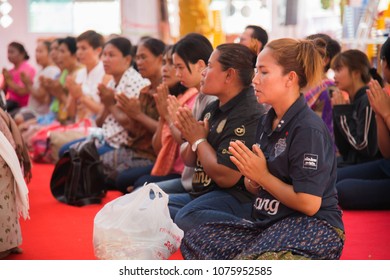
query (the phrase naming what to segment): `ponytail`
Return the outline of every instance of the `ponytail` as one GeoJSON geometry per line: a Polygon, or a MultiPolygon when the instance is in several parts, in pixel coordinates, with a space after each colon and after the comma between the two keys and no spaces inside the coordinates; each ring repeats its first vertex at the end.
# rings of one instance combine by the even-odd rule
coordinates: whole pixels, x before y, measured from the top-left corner
{"type": "Polygon", "coordinates": [[[298,54],[297,59],[299,64],[303,66],[304,72],[304,76],[306,80],[306,86],[312,87],[320,83],[322,79],[323,73],[322,69],[323,60],[326,55],[326,42],[322,39],[318,38],[313,40],[305,40],[301,41],[298,45],[298,54]],[[321,65],[321,71],[318,71],[318,66],[321,65]]]}
{"type": "Polygon", "coordinates": [[[298,40],[290,38],[284,38],[271,41],[266,47],[270,48],[273,52],[273,56],[277,62],[283,69],[283,73],[286,74],[292,71],[297,74],[300,88],[304,88],[308,86],[313,87],[321,82],[323,74],[323,59],[326,53],[325,49],[326,43],[323,39],[307,40],[298,40]]]}
{"type": "Polygon", "coordinates": [[[382,87],[384,87],[383,79],[382,78],[379,73],[378,73],[376,68],[370,68],[369,72],[371,76],[375,81],[376,79],[381,86],[382,87]]]}

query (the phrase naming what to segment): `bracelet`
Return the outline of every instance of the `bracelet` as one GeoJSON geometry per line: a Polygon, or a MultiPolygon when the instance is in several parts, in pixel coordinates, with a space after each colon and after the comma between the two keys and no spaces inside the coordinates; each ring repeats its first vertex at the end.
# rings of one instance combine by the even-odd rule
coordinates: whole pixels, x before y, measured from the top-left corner
{"type": "Polygon", "coordinates": [[[260,184],[259,186],[255,181],[256,185],[248,178],[247,179],[248,183],[251,188],[254,189],[259,189],[260,188],[260,184]]]}
{"type": "Polygon", "coordinates": [[[191,148],[193,152],[196,152],[197,150],[198,145],[202,143],[203,142],[207,141],[207,139],[205,138],[201,138],[197,140],[192,144],[191,148]]]}

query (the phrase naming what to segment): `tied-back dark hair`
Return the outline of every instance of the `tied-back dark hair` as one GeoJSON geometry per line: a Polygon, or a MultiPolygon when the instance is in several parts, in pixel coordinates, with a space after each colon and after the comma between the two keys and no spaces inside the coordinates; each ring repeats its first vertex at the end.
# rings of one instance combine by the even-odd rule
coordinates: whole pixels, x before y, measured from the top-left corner
{"type": "MultiPolygon", "coordinates": [[[[180,94],[185,92],[188,88],[181,84],[180,80],[179,82],[175,84],[175,85],[169,88],[169,91],[171,95],[177,96],[180,94]]],[[[173,45],[166,45],[165,49],[163,53],[163,56],[167,56],[171,58],[170,59],[169,63],[172,64],[173,64],[172,59],[172,55],[173,45]]]]}
{"type": "Polygon", "coordinates": [[[341,47],[339,43],[335,40],[330,37],[329,35],[321,33],[316,33],[318,34],[312,34],[305,38],[311,40],[317,39],[319,38],[324,40],[326,44],[326,52],[325,56],[329,59],[328,63],[325,65],[324,70],[326,73],[330,68],[332,59],[339,53],[341,52],[341,47]]]}
{"type": "Polygon", "coordinates": [[[190,68],[189,63],[194,64],[200,60],[204,61],[205,65],[207,65],[210,56],[213,51],[213,47],[209,40],[204,36],[200,34],[196,33],[189,33],[184,37],[177,42],[173,47],[172,54],[176,53],[177,55],[181,57],[190,73],[192,72],[190,68]]]}
{"type": "Polygon", "coordinates": [[[18,52],[24,55],[24,60],[29,60],[30,57],[29,56],[25,48],[21,43],[17,42],[14,41],[9,44],[9,47],[12,47],[18,50],[18,52]]]}
{"type": "Polygon", "coordinates": [[[332,69],[337,70],[343,67],[347,67],[350,72],[356,71],[360,73],[361,80],[367,85],[372,78],[376,80],[383,86],[383,81],[381,77],[377,72],[375,68],[372,68],[368,58],[366,54],[359,50],[355,49],[351,49],[340,53],[336,55],[332,61],[331,65],[332,69]]]}
{"type": "Polygon", "coordinates": [[[106,42],[104,46],[110,44],[112,45],[120,51],[124,57],[128,56],[132,57],[132,45],[129,39],[128,39],[124,37],[116,37],[111,39],[107,42],[106,42]]]}
{"type": "Polygon", "coordinates": [[[386,61],[387,64],[387,68],[390,69],[390,38],[389,36],[383,45],[382,44],[380,55],[380,59],[386,61]]]}
{"type": "Polygon", "coordinates": [[[239,79],[244,87],[248,87],[251,85],[254,73],[253,64],[253,60],[255,56],[251,50],[247,47],[240,44],[229,43],[227,44],[222,44],[216,47],[219,53],[218,61],[221,65],[223,72],[231,68],[237,71],[239,79]]]}
{"type": "Polygon", "coordinates": [[[142,40],[141,40],[138,46],[142,46],[141,45],[147,48],[153,55],[157,57],[163,54],[163,53],[165,49],[165,43],[162,41],[158,39],[154,38],[147,38],[142,40]]]}
{"type": "Polygon", "coordinates": [[[382,86],[380,87],[384,87],[384,84],[383,79],[375,67],[371,67],[373,68],[370,68],[369,72],[371,76],[373,79],[378,81],[378,83],[382,86]]]}
{"type": "Polygon", "coordinates": [[[69,51],[72,55],[75,55],[77,50],[77,44],[76,39],[75,37],[67,36],[69,37],[62,38],[58,40],[59,45],[64,44],[66,45],[69,51]]]}
{"type": "Polygon", "coordinates": [[[244,29],[248,29],[249,28],[253,30],[252,37],[256,39],[262,43],[262,47],[261,50],[264,48],[268,41],[268,35],[266,31],[261,27],[256,25],[249,25],[244,29]]]}
{"type": "Polygon", "coordinates": [[[77,42],[84,41],[84,40],[87,41],[90,46],[94,49],[96,49],[100,47],[103,47],[104,43],[104,37],[100,34],[93,30],[88,30],[84,32],[77,37],[77,42]]]}

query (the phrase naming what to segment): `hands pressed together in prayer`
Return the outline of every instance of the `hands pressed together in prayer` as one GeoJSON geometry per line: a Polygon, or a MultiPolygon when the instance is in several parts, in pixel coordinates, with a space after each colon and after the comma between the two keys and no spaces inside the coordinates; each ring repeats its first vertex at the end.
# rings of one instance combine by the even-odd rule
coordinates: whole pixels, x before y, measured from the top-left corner
{"type": "Polygon", "coordinates": [[[12,78],[10,73],[9,70],[8,70],[4,68],[3,68],[2,72],[4,79],[5,84],[7,84],[12,81],[12,78]]]}
{"type": "Polygon", "coordinates": [[[48,92],[53,96],[57,98],[60,98],[64,90],[63,86],[62,86],[58,80],[50,79],[52,78],[47,78],[43,77],[41,81],[41,84],[46,90],[48,92]]]}
{"type": "Polygon", "coordinates": [[[331,99],[332,106],[339,105],[343,105],[350,104],[349,100],[345,98],[345,97],[341,91],[337,89],[335,91],[334,89],[331,99]]]}
{"type": "Polygon", "coordinates": [[[68,76],[66,79],[65,85],[69,92],[70,96],[71,96],[75,99],[79,99],[83,94],[81,86],[81,84],[76,83],[74,77],[68,76]]]}
{"type": "Polygon", "coordinates": [[[101,84],[98,85],[98,93],[101,101],[104,106],[108,107],[113,105],[116,103],[115,96],[115,92],[113,89],[109,88],[105,85],[101,83],[101,84]]]}
{"type": "Polygon", "coordinates": [[[181,133],[183,138],[187,140],[191,145],[196,141],[203,138],[207,138],[209,131],[209,124],[207,119],[204,119],[204,121],[197,121],[194,117],[190,108],[185,106],[177,108],[176,116],[177,120],[174,125],[179,129],[181,133]]]}
{"type": "Polygon", "coordinates": [[[168,86],[164,84],[160,84],[157,88],[157,92],[153,94],[157,109],[160,116],[161,120],[165,121],[168,123],[172,123],[172,118],[168,110],[168,101],[167,101],[169,94],[169,90],[168,86]]]}
{"type": "Polygon", "coordinates": [[[389,116],[390,118],[390,97],[380,85],[378,81],[376,80],[371,80],[369,83],[369,88],[367,91],[367,95],[371,106],[376,115],[382,117],[385,121],[389,116]]]}
{"type": "Polygon", "coordinates": [[[232,155],[230,157],[231,161],[236,165],[239,170],[241,174],[245,176],[253,189],[253,184],[255,184],[255,188],[258,188],[263,185],[263,181],[269,173],[265,157],[260,147],[256,144],[252,146],[252,152],[242,141],[236,140],[238,141],[230,142],[229,151],[232,155]]]}
{"type": "Polygon", "coordinates": [[[23,83],[27,88],[31,88],[33,84],[33,82],[26,73],[22,72],[20,75],[21,80],[23,83]]]}
{"type": "Polygon", "coordinates": [[[133,119],[137,119],[138,116],[142,113],[141,108],[140,100],[138,98],[134,97],[128,98],[124,93],[120,93],[115,95],[115,99],[117,102],[118,107],[124,112],[128,115],[127,116],[133,119]]]}

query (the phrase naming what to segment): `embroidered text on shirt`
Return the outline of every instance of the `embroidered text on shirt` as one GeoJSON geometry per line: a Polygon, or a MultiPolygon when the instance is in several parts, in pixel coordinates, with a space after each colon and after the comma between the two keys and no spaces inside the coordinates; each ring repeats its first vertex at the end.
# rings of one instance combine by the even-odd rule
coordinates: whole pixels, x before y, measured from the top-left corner
{"type": "Polygon", "coordinates": [[[276,215],[278,211],[278,206],[279,208],[280,203],[278,200],[274,199],[272,200],[264,198],[258,197],[257,197],[254,204],[255,209],[260,210],[260,211],[263,210],[267,211],[268,214],[272,215],[276,215]]]}
{"type": "Polygon", "coordinates": [[[318,166],[318,155],[314,154],[304,154],[303,164],[303,168],[308,169],[310,169],[317,170],[318,166]]]}

